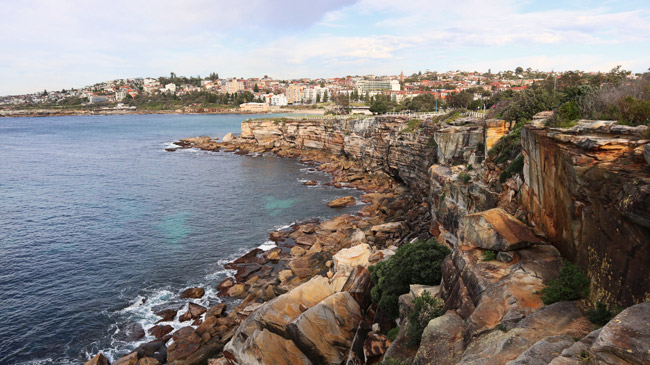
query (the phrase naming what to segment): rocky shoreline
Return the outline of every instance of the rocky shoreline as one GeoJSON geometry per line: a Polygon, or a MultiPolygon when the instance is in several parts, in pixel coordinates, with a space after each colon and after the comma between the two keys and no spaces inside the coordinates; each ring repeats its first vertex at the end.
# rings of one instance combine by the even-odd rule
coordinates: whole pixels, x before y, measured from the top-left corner
{"type": "MultiPolygon", "coordinates": [[[[406,132],[406,121],[396,117],[359,120],[258,120],[243,122],[241,136],[225,135],[221,142],[206,136],[178,141],[179,148],[198,148],[210,151],[225,151],[244,155],[266,153],[298,159],[332,175],[332,186],[363,189],[365,206],[355,215],[341,215],[326,221],[308,220],[269,234],[278,247],[268,251],[254,250],[226,266],[237,274],[219,285],[220,294],[242,300],[234,307],[188,308],[187,320],[205,317],[195,328],[187,327],[161,338],[157,345],[170,364],[311,364],[361,364],[383,362],[425,364],[577,364],[586,362],[650,364],[649,294],[647,283],[623,271],[638,272],[650,266],[637,261],[649,253],[650,223],[647,219],[650,175],[645,151],[650,150],[650,140],[644,139],[650,128],[618,126],[613,122],[585,121],[570,129],[548,129],[540,118],[519,131],[505,121],[463,119],[448,123],[426,119],[415,132],[406,132]],[[442,281],[436,286],[411,285],[409,292],[399,297],[399,319],[393,322],[370,304],[371,281],[368,267],[391,257],[404,243],[432,237],[452,250],[441,265],[442,281]],[[546,284],[559,277],[563,253],[569,248],[591,278],[592,298],[545,304],[539,294],[546,284]],[[444,303],[443,314],[427,323],[419,346],[408,345],[403,329],[392,342],[385,334],[397,325],[405,327],[415,302],[425,291],[444,303]],[[629,307],[599,330],[588,320],[587,311],[597,299],[629,307]],[[604,213],[622,231],[631,233],[625,241],[619,232],[576,247],[563,242],[571,233],[578,241],[595,235],[598,226],[589,220],[604,213]],[[508,174],[516,160],[521,164],[522,174],[508,174]],[[632,267],[609,264],[614,256],[616,261],[637,263],[632,267]],[[603,176],[609,182],[607,195],[600,193],[603,176]],[[567,204],[570,213],[548,217],[553,208],[558,215],[567,204]],[[486,156],[489,149],[497,150],[499,156],[486,156]],[[501,137],[521,134],[521,140],[501,137]],[[563,196],[554,200],[549,192],[563,196]],[[637,174],[630,185],[630,172],[637,174]]],[[[115,362],[119,364],[154,363],[146,352],[138,350],[115,362]]],[[[355,199],[345,198],[330,202],[330,206],[345,206],[355,199]]],[[[89,363],[103,363],[100,354],[89,363]]]]}

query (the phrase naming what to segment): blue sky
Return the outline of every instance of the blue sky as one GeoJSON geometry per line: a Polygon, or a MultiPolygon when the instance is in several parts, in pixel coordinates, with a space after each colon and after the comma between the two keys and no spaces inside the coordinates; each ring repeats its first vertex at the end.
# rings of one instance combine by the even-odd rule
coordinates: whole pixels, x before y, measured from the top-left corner
{"type": "Polygon", "coordinates": [[[378,75],[451,70],[486,71],[511,70],[519,66],[543,70],[566,70],[607,71],[619,64],[635,72],[645,72],[650,66],[650,1],[597,1],[575,0],[556,1],[470,0],[335,0],[297,1],[229,0],[114,0],[110,1],[80,0],[0,0],[0,95],[78,87],[110,79],[175,74],[193,76],[218,72],[221,77],[259,77],[266,75],[278,78],[321,77],[373,74],[378,75]]]}

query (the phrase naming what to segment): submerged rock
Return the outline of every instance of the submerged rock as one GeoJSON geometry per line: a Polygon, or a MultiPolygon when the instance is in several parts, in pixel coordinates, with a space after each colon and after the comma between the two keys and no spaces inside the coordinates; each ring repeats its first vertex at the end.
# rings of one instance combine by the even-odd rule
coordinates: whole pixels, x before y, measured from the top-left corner
{"type": "Polygon", "coordinates": [[[116,334],[116,339],[126,342],[131,342],[139,340],[145,336],[145,332],[141,324],[134,322],[130,322],[121,326],[119,331],[117,335],[116,334]]]}
{"type": "Polygon", "coordinates": [[[189,288],[185,290],[180,294],[180,298],[182,299],[186,299],[190,298],[195,299],[202,298],[205,293],[205,292],[204,288],[199,287],[195,287],[193,288],[189,288]]]}

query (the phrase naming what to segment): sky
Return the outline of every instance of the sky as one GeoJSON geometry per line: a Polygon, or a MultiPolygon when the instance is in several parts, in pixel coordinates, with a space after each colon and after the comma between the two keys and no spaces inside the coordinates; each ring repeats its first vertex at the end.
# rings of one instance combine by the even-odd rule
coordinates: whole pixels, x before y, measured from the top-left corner
{"type": "Polygon", "coordinates": [[[519,66],[547,71],[556,70],[608,71],[618,65],[634,72],[646,72],[650,66],[650,1],[523,0],[241,0],[0,0],[0,95],[12,95],[39,91],[81,87],[107,80],[168,75],[205,76],[215,71],[222,77],[261,77],[265,75],[280,79],[331,77],[353,75],[396,75],[403,71],[407,75],[417,72],[458,70],[483,72],[513,70],[519,66]]]}

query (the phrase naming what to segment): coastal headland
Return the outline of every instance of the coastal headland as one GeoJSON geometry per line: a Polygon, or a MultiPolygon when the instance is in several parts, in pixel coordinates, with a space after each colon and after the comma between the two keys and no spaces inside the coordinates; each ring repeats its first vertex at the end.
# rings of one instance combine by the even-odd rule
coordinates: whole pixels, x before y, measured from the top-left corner
{"type": "MultiPolygon", "coordinates": [[[[650,282],[641,279],[650,267],[650,146],[647,126],[630,127],[607,121],[581,121],[571,128],[550,128],[544,115],[537,116],[530,124],[518,125],[501,120],[487,120],[449,116],[304,119],[279,118],[244,121],[241,135],[228,134],[219,141],[207,136],[179,140],[178,147],[247,154],[272,153],[280,157],[296,158],[332,175],[332,186],[362,189],[365,206],[355,215],[342,215],[326,221],[309,219],[269,235],[278,246],[267,251],[256,249],[225,266],[236,273],[217,286],[222,296],[240,299],[229,308],[223,303],[207,309],[190,303],[184,313],[161,313],[161,324],[147,330],[158,338],[115,362],[121,364],[151,363],[190,364],[353,364],[380,363],[448,364],[605,363],[650,363],[650,282]],[[400,248],[432,237],[451,251],[440,266],[441,283],[434,286],[413,285],[399,296],[399,315],[396,322],[373,303],[370,266],[390,260],[400,248]],[[549,304],[540,294],[550,282],[558,279],[567,262],[572,262],[589,277],[589,296],[549,304]],[[442,301],[441,315],[425,323],[420,345],[409,344],[406,328],[411,314],[424,292],[442,301]],[[597,301],[624,310],[598,328],[588,314],[597,301]],[[189,325],[171,334],[163,320],[182,316],[189,325]],[[387,336],[396,327],[397,335],[387,336]]],[[[332,207],[357,203],[348,197],[329,203],[332,207]]],[[[183,294],[188,299],[204,295],[200,287],[183,294]]],[[[99,364],[108,362],[99,354],[87,363],[99,364]]]]}

